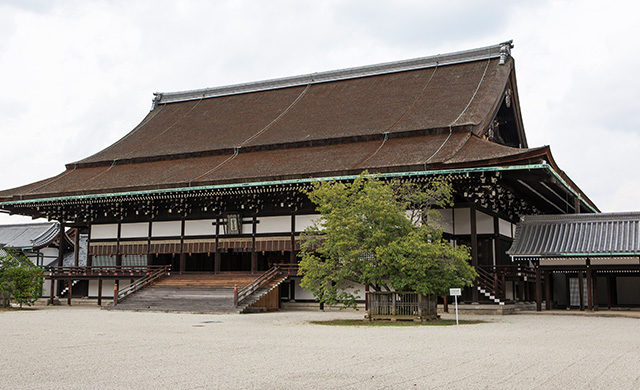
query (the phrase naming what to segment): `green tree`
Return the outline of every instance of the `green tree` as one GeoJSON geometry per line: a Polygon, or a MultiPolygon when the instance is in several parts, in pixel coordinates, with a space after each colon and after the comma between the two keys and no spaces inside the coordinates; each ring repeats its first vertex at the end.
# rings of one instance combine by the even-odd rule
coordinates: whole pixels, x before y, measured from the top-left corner
{"type": "Polygon", "coordinates": [[[425,185],[396,181],[388,183],[364,173],[351,183],[333,182],[318,182],[306,193],[316,206],[321,218],[303,232],[300,267],[303,275],[301,286],[311,291],[319,301],[329,304],[340,304],[355,307],[359,292],[352,290],[355,284],[365,285],[374,291],[414,291],[423,295],[432,294],[443,296],[447,294],[449,288],[471,285],[477,274],[469,264],[469,249],[463,246],[453,247],[442,239],[442,231],[439,225],[439,213],[434,209],[452,205],[452,185],[446,180],[435,180],[425,185]]]}
{"type": "Polygon", "coordinates": [[[2,306],[8,308],[11,296],[22,308],[22,305],[31,306],[36,300],[42,296],[43,282],[43,271],[22,254],[11,251],[4,256],[0,256],[0,297],[2,297],[2,306]]]}

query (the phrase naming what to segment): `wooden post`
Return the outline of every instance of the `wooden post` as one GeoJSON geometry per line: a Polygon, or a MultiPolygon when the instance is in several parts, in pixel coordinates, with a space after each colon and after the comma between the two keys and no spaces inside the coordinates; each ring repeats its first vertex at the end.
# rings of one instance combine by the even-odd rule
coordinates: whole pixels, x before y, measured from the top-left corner
{"type": "Polygon", "coordinates": [[[153,255],[151,251],[151,247],[152,227],[152,222],[150,219],[148,227],[147,242],[147,266],[149,266],[153,265],[153,255]]]}
{"type": "Polygon", "coordinates": [[[545,310],[552,310],[551,293],[551,275],[552,275],[550,271],[545,271],[545,310]]]}
{"type": "Polygon", "coordinates": [[[186,254],[184,250],[185,225],[185,222],[184,217],[181,221],[181,225],[180,244],[180,273],[184,273],[186,270],[186,254]]]}
{"type": "Polygon", "coordinates": [[[219,245],[220,221],[220,217],[216,217],[215,241],[214,265],[214,273],[218,274],[219,272],[220,274],[220,265],[221,255],[219,251],[219,245]]]}
{"type": "Polygon", "coordinates": [[[68,288],[67,295],[67,303],[70,307],[71,303],[72,287],[72,281],[71,279],[67,279],[67,290],[68,288]]]}
{"type": "Polygon", "coordinates": [[[65,241],[64,237],[65,231],[65,225],[63,220],[59,221],[60,230],[58,239],[58,243],[59,243],[57,264],[59,267],[63,266],[63,262],[65,246],[65,241]]]}
{"type": "Polygon", "coordinates": [[[443,298],[443,308],[445,313],[447,313],[449,312],[448,307],[448,297],[445,295],[443,298]]]}
{"type": "Polygon", "coordinates": [[[296,229],[295,218],[296,215],[294,211],[291,216],[291,234],[290,241],[291,247],[290,256],[289,260],[290,264],[295,264],[297,263],[296,259],[295,248],[295,233],[296,229]]]}
{"type": "Polygon", "coordinates": [[[255,249],[256,248],[256,244],[257,222],[257,218],[255,214],[252,217],[252,239],[251,260],[251,273],[255,273],[257,270],[257,253],[255,249]]]}
{"type": "Polygon", "coordinates": [[[54,301],[55,291],[55,281],[53,277],[54,276],[51,276],[50,283],[50,292],[49,303],[47,304],[53,305],[54,301]]]}
{"type": "Polygon", "coordinates": [[[593,296],[592,279],[592,275],[591,270],[588,265],[586,270],[587,282],[587,310],[592,312],[593,308],[593,296]]]}
{"type": "Polygon", "coordinates": [[[611,286],[611,280],[612,276],[607,276],[606,279],[607,300],[607,306],[608,310],[611,310],[612,305],[611,286]]]}
{"type": "Polygon", "coordinates": [[[542,309],[542,302],[541,304],[542,298],[541,276],[541,272],[538,264],[535,269],[536,269],[536,311],[541,311],[542,309]]]}
{"type": "Polygon", "coordinates": [[[115,280],[114,287],[113,300],[113,304],[115,307],[118,303],[118,296],[119,284],[119,280],[115,280]]]}
{"type": "Polygon", "coordinates": [[[579,270],[578,274],[579,294],[579,306],[581,311],[584,311],[584,296],[583,292],[584,288],[584,279],[583,272],[579,270]]]}
{"type": "Polygon", "coordinates": [[[102,302],[102,293],[103,283],[102,278],[99,278],[98,281],[98,303],[97,301],[98,306],[101,306],[102,302]]]}
{"type": "Polygon", "coordinates": [[[568,273],[565,273],[565,290],[566,308],[569,309],[570,309],[571,304],[570,291],[570,278],[568,273]]]}
{"type": "Polygon", "coordinates": [[[593,310],[595,311],[599,311],[598,296],[598,291],[597,274],[595,269],[592,269],[592,275],[593,295],[593,310]]]}
{"type": "MultiPolygon", "coordinates": [[[[475,204],[471,202],[470,209],[470,223],[471,243],[471,247],[472,265],[476,270],[478,267],[478,246],[476,212],[475,204]]],[[[472,291],[472,302],[479,302],[479,292],[477,288],[477,284],[474,284],[472,291]]]]}
{"type": "Polygon", "coordinates": [[[236,306],[237,308],[238,302],[238,286],[236,283],[234,286],[234,306],[236,306]]]}
{"type": "Polygon", "coordinates": [[[368,310],[369,306],[369,295],[370,297],[369,290],[369,285],[365,286],[365,310],[368,310]]]}
{"type": "Polygon", "coordinates": [[[75,231],[74,244],[74,266],[77,267],[79,266],[79,257],[80,237],[80,229],[76,227],[75,231]]]}

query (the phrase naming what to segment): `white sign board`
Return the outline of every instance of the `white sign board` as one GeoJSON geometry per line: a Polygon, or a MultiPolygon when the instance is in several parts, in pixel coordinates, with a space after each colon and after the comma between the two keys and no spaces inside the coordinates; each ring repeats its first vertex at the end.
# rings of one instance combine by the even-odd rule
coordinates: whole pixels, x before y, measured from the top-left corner
{"type": "Polygon", "coordinates": [[[461,288],[451,288],[450,291],[450,296],[461,296],[461,288]]]}

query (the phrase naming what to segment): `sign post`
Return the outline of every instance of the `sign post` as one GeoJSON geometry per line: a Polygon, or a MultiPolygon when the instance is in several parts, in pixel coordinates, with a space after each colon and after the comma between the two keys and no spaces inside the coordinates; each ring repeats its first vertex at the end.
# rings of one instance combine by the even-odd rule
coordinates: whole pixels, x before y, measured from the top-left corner
{"type": "Polygon", "coordinates": [[[455,303],[456,321],[456,325],[459,325],[458,314],[457,296],[461,296],[461,289],[459,288],[451,288],[450,291],[450,295],[455,297],[455,303]]]}

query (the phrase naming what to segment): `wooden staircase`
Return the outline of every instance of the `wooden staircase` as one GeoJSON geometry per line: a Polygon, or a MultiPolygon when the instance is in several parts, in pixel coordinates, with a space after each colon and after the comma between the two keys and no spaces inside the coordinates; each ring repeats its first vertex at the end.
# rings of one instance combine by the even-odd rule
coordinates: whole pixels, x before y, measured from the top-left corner
{"type": "Polygon", "coordinates": [[[270,281],[269,285],[257,290],[245,298],[241,305],[236,306],[234,299],[234,286],[243,287],[251,284],[262,275],[258,274],[229,272],[220,274],[173,274],[162,279],[150,286],[144,288],[125,298],[116,306],[110,305],[106,308],[113,310],[155,311],[202,313],[240,313],[245,311],[262,296],[270,291],[289,276],[283,274],[278,281],[270,281]]]}

